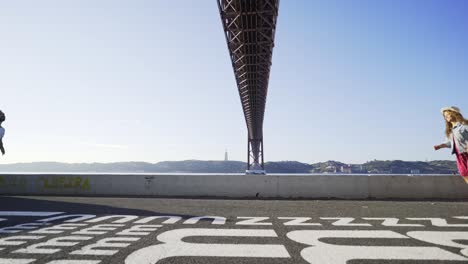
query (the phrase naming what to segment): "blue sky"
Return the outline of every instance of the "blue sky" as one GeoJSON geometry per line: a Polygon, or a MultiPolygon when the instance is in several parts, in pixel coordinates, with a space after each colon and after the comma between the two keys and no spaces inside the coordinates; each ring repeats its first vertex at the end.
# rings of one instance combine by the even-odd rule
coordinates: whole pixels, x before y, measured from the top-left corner
{"type": "MultiPolygon", "coordinates": [[[[217,7],[216,0],[132,1],[103,0],[57,1],[12,1],[0,0],[0,108],[7,114],[5,144],[7,155],[0,157],[0,163],[41,161],[82,162],[142,161],[152,162],[189,159],[222,160],[226,147],[232,160],[246,161],[246,127],[217,7]]],[[[310,163],[334,159],[349,163],[361,163],[371,160],[419,160],[454,159],[447,150],[434,151],[432,146],[443,141],[444,124],[439,108],[449,105],[459,106],[468,116],[468,30],[468,1],[416,0],[356,0],[290,1],[282,0],[280,6],[264,125],[265,161],[294,160],[310,163]]]]}

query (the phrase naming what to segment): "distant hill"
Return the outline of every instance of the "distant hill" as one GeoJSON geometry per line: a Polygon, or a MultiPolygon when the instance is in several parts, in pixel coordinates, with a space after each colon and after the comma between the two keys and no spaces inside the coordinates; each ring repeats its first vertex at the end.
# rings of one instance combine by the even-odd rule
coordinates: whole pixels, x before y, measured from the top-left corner
{"type": "MultiPolygon", "coordinates": [[[[270,173],[309,173],[312,171],[313,167],[312,165],[295,161],[282,161],[278,162],[266,162],[265,165],[265,170],[270,173]]],[[[245,172],[245,166],[243,169],[244,169],[245,172]]]]}
{"type": "Polygon", "coordinates": [[[226,173],[236,173],[245,171],[246,164],[244,162],[234,161],[209,161],[187,160],[185,161],[166,161],[157,163],[135,162],[98,163],[69,163],[47,162],[18,163],[12,164],[0,164],[0,172],[74,172],[121,173],[131,173],[133,172],[146,173],[215,173],[219,172],[226,173]]]}
{"type": "Polygon", "coordinates": [[[211,161],[189,160],[183,161],[166,161],[153,164],[153,172],[169,172],[200,173],[239,173],[245,171],[246,163],[238,161],[211,161]]]}
{"type": "MultiPolygon", "coordinates": [[[[215,161],[186,160],[182,161],[167,161],[155,163],[139,162],[94,163],[70,163],[48,162],[17,163],[11,164],[0,164],[0,172],[54,172],[119,173],[244,173],[246,168],[246,163],[238,161],[215,161]]],[[[268,173],[381,173],[404,174],[416,173],[427,174],[451,174],[457,171],[456,162],[443,160],[426,162],[416,161],[403,161],[399,160],[387,161],[381,161],[375,160],[360,164],[347,164],[337,161],[330,161],[311,164],[303,163],[295,161],[289,161],[269,162],[265,163],[265,168],[268,173]]]]}
{"type": "Polygon", "coordinates": [[[412,169],[418,171],[422,174],[450,174],[457,171],[456,162],[454,161],[437,161],[425,162],[417,161],[413,162],[397,160],[392,161],[371,161],[362,165],[370,172],[374,171],[378,171],[387,173],[398,174],[402,174],[411,173],[412,169]]]}

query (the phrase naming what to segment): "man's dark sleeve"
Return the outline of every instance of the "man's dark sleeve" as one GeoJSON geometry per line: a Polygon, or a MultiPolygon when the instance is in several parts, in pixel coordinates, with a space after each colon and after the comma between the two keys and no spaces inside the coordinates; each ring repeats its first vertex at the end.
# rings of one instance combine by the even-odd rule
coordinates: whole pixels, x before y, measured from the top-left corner
{"type": "Polygon", "coordinates": [[[2,139],[0,137],[0,150],[2,154],[5,154],[5,149],[4,148],[2,139]]]}

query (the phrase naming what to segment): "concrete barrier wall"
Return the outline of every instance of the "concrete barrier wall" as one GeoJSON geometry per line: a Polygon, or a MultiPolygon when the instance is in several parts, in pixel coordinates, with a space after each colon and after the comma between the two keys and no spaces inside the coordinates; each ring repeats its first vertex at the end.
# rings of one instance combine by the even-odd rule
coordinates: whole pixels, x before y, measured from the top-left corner
{"type": "Polygon", "coordinates": [[[200,175],[180,174],[176,175],[134,174],[0,174],[0,194],[7,195],[65,195],[88,196],[144,196],[197,197],[260,198],[331,198],[354,199],[468,199],[468,186],[459,175],[382,175],[330,174],[306,175],[291,174],[255,175],[238,175],[214,174],[200,175]]]}

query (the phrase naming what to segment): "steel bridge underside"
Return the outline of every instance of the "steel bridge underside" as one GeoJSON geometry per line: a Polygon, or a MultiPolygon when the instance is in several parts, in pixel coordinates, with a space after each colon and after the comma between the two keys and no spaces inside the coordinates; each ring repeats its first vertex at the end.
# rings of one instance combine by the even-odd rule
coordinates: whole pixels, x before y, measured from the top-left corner
{"type": "Polygon", "coordinates": [[[264,170],[263,147],[263,123],[270,71],[272,60],[272,55],[277,18],[278,14],[279,0],[217,0],[223,26],[235,76],[242,106],[248,131],[248,170],[264,170]]]}

